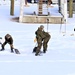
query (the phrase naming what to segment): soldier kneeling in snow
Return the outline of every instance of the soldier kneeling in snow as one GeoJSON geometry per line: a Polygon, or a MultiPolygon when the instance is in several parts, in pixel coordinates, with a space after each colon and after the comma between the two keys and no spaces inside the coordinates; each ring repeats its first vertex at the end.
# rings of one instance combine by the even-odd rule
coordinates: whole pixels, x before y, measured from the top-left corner
{"type": "Polygon", "coordinates": [[[13,39],[11,35],[7,34],[5,36],[5,40],[3,44],[2,43],[2,47],[1,51],[5,50],[4,49],[4,46],[8,43],[10,45],[11,51],[12,53],[14,48],[13,47],[13,39]]]}
{"type": "Polygon", "coordinates": [[[43,53],[46,53],[47,49],[47,45],[49,41],[49,40],[51,37],[49,33],[44,31],[44,29],[43,31],[44,27],[45,26],[41,25],[36,32],[35,32],[38,45],[37,47],[35,56],[37,56],[39,53],[42,45],[43,43],[43,53]]]}

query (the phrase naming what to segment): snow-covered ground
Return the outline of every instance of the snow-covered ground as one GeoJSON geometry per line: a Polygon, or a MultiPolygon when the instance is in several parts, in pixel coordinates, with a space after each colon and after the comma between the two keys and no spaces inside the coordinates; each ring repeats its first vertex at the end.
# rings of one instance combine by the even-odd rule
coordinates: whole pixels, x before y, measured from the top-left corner
{"type": "MultiPolygon", "coordinates": [[[[49,24],[49,26],[48,31],[49,31],[51,35],[51,39],[48,44],[48,49],[47,53],[42,55],[43,56],[35,56],[35,55],[32,51],[36,43],[34,43],[35,33],[35,32],[40,25],[41,24],[34,24],[20,23],[13,21],[11,21],[11,18],[16,17],[20,16],[19,15],[20,10],[19,12],[20,7],[19,6],[15,6],[15,12],[14,16],[10,16],[10,6],[4,5],[5,6],[0,6],[0,37],[1,37],[5,38],[4,37],[7,33],[11,34],[14,40],[14,44],[15,48],[18,48],[21,53],[21,54],[10,53],[10,46],[8,45],[5,46],[6,51],[1,51],[0,54],[0,74],[3,75],[75,75],[75,41],[74,30],[73,32],[75,24],[74,19],[75,19],[75,15],[74,14],[73,18],[68,18],[68,22],[65,26],[65,24],[62,24],[61,32],[60,33],[60,28],[61,24],[49,24]],[[66,27],[66,33],[63,33],[65,30],[66,27]]],[[[47,24],[43,24],[45,27],[45,31],[47,31],[47,24]]],[[[55,9],[54,9],[55,12],[59,11],[55,9]]],[[[29,11],[31,10],[26,10],[29,11]]]]}

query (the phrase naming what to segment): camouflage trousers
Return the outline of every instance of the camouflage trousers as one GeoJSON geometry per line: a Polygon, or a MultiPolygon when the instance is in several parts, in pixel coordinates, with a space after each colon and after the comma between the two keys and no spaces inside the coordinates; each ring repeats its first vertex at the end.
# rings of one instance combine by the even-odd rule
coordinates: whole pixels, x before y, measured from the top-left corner
{"type": "Polygon", "coordinates": [[[44,39],[40,38],[37,39],[38,46],[37,47],[36,54],[37,56],[40,51],[42,46],[43,46],[43,52],[46,52],[47,50],[47,46],[49,45],[47,45],[50,39],[50,36],[45,37],[44,39]]]}
{"type": "Polygon", "coordinates": [[[11,50],[13,50],[14,49],[13,44],[11,44],[7,42],[4,42],[2,45],[2,49],[4,49],[4,48],[7,43],[10,45],[11,50]]]}

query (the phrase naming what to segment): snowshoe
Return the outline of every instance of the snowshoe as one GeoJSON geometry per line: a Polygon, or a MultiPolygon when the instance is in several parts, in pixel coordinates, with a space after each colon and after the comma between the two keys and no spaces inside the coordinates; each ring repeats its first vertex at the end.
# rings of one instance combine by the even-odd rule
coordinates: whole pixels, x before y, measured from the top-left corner
{"type": "Polygon", "coordinates": [[[13,49],[12,48],[11,53],[14,53],[13,49]]]}

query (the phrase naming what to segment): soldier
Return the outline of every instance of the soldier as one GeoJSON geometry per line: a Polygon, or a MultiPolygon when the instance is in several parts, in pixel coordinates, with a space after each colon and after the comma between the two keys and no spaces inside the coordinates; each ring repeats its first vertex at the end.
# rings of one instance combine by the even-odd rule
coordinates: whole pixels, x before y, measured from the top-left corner
{"type": "Polygon", "coordinates": [[[14,50],[13,45],[13,39],[11,35],[7,34],[5,36],[5,41],[2,45],[2,47],[1,51],[5,50],[4,49],[4,46],[8,43],[10,46],[12,54],[13,52],[13,48],[14,50]]]}
{"type": "Polygon", "coordinates": [[[49,40],[51,37],[47,31],[46,33],[43,29],[45,28],[43,27],[45,26],[41,25],[36,32],[35,32],[38,45],[37,47],[35,56],[37,56],[39,53],[42,45],[43,43],[43,53],[46,53],[47,49],[47,44],[49,41],[49,40]]]}

